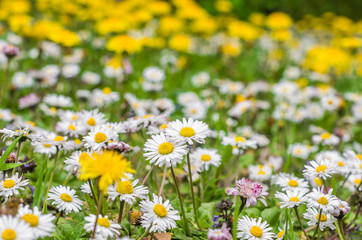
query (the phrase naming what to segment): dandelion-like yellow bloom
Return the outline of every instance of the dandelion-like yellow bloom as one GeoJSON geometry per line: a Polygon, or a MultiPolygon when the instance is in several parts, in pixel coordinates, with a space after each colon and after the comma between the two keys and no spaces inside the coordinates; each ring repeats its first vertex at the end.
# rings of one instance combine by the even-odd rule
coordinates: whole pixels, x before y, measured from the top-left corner
{"type": "Polygon", "coordinates": [[[293,22],[291,18],[288,14],[281,12],[274,12],[267,16],[265,23],[265,25],[269,28],[274,30],[281,29],[285,29],[289,28],[292,24],[293,22]]]}
{"type": "Polygon", "coordinates": [[[119,35],[114,37],[113,37],[108,41],[107,46],[106,46],[108,50],[113,51],[117,53],[121,53],[126,52],[130,54],[140,51],[142,49],[142,45],[141,41],[135,39],[127,35],[119,35]]]}
{"type": "Polygon", "coordinates": [[[131,168],[131,163],[119,153],[115,151],[105,151],[99,154],[92,154],[92,158],[87,158],[83,160],[80,160],[81,166],[79,178],[81,180],[85,180],[99,178],[99,186],[100,190],[106,192],[109,185],[113,184],[114,182],[119,181],[123,178],[127,178],[126,173],[133,173],[136,171],[131,168]]]}

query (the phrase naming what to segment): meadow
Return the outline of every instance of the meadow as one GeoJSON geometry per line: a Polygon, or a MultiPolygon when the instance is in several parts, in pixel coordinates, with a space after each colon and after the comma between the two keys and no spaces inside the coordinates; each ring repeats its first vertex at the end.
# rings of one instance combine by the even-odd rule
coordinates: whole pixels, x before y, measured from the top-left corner
{"type": "Polygon", "coordinates": [[[0,240],[60,239],[181,240],[269,240],[274,239],[337,240],[362,239],[362,22],[329,12],[319,16],[307,15],[297,20],[284,12],[252,13],[247,20],[241,20],[233,11],[233,0],[215,0],[211,14],[194,0],[37,0],[5,0],[0,2],[0,240]]]}

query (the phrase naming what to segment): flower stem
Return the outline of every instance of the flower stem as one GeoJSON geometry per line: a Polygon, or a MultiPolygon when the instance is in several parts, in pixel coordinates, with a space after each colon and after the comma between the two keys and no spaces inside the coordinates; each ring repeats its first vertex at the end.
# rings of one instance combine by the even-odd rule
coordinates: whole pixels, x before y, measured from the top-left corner
{"type": "Polygon", "coordinates": [[[310,239],[303,226],[298,212],[297,207],[296,205],[294,208],[298,221],[301,228],[304,234],[307,239],[307,240],[311,240],[310,239]]]}
{"type": "Polygon", "coordinates": [[[286,211],[287,215],[290,228],[290,232],[291,238],[293,240],[294,238],[294,229],[292,224],[291,215],[289,209],[286,209],[286,211]]]}
{"type": "Polygon", "coordinates": [[[57,225],[58,222],[61,215],[62,211],[59,211],[57,214],[56,219],[54,224],[57,225]]]}
{"type": "Polygon", "coordinates": [[[319,213],[319,217],[316,228],[313,235],[312,240],[314,240],[317,233],[317,231],[319,236],[319,226],[322,214],[322,208],[319,213]]]}
{"type": "MultiPolygon", "coordinates": [[[[18,163],[19,159],[19,157],[21,146],[22,141],[20,141],[19,140],[18,145],[16,156],[16,163],[18,163]]],[[[16,170],[16,167],[14,167],[12,173],[12,175],[14,175],[16,170]]]]}
{"type": "Polygon", "coordinates": [[[246,203],[246,199],[242,198],[241,199],[241,203],[239,207],[237,205],[238,200],[236,200],[236,202],[234,214],[233,221],[233,227],[232,231],[233,235],[233,240],[234,240],[238,239],[236,237],[237,224],[238,218],[244,207],[246,203]]]}
{"type": "Polygon", "coordinates": [[[52,182],[54,175],[55,170],[58,158],[59,158],[59,151],[57,148],[57,151],[55,155],[54,165],[52,169],[52,172],[50,177],[48,186],[45,196],[43,207],[43,213],[47,213],[47,199],[49,191],[51,187],[52,182]]]}
{"type": "Polygon", "coordinates": [[[161,184],[159,191],[158,196],[161,196],[162,194],[165,182],[167,173],[167,165],[165,165],[164,169],[163,176],[161,184]]]}
{"type": "Polygon", "coordinates": [[[96,195],[95,194],[91,180],[92,179],[88,179],[88,182],[91,192],[93,198],[96,206],[98,205],[98,200],[96,195]]]}
{"type": "Polygon", "coordinates": [[[103,211],[101,211],[103,200],[103,198],[104,194],[102,190],[100,190],[99,193],[98,203],[97,210],[96,218],[93,231],[92,234],[92,239],[95,239],[95,236],[97,225],[98,218],[99,214],[103,211]]]}
{"type": "Polygon", "coordinates": [[[152,223],[147,229],[141,236],[142,237],[138,238],[138,240],[142,240],[148,235],[150,228],[151,230],[152,225],[152,223]]]}
{"type": "Polygon", "coordinates": [[[180,205],[181,210],[184,221],[185,229],[187,236],[192,237],[191,232],[189,228],[185,212],[183,206],[183,200],[182,200],[180,192],[177,181],[172,164],[171,167],[171,172],[174,180],[175,186],[177,193],[179,199],[180,205]]]}
{"type": "Polygon", "coordinates": [[[340,231],[342,235],[342,239],[345,240],[346,240],[346,237],[344,233],[343,223],[342,219],[339,219],[338,222],[340,226],[340,231]]]}
{"type": "Polygon", "coordinates": [[[195,220],[197,225],[200,229],[199,225],[197,211],[196,201],[193,187],[192,174],[191,170],[191,166],[189,152],[187,154],[187,160],[189,176],[190,188],[192,197],[193,205],[193,212],[194,210],[195,220]]]}
{"type": "Polygon", "coordinates": [[[121,200],[120,201],[120,208],[118,220],[118,224],[122,225],[121,224],[123,215],[124,205],[125,207],[125,201],[121,200]]]}

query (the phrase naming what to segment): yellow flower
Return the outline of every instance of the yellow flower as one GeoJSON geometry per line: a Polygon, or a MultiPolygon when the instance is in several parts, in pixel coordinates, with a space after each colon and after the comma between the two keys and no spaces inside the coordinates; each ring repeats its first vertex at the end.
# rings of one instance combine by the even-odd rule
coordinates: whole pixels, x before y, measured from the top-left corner
{"type": "Polygon", "coordinates": [[[188,35],[184,34],[176,34],[178,35],[174,35],[169,41],[169,47],[175,50],[178,51],[188,52],[190,49],[192,45],[192,41],[190,37],[188,35]]]}
{"type": "Polygon", "coordinates": [[[242,21],[235,20],[230,23],[227,28],[228,28],[228,34],[233,37],[238,37],[246,41],[253,41],[257,39],[261,35],[262,31],[260,28],[256,27],[249,23],[242,21]]]}
{"type": "Polygon", "coordinates": [[[228,0],[217,0],[215,3],[215,8],[220,12],[226,13],[231,11],[233,6],[233,4],[228,0]]]}
{"type": "Polygon", "coordinates": [[[271,29],[275,30],[280,29],[284,29],[289,28],[292,24],[293,22],[291,18],[288,14],[281,12],[274,12],[267,16],[265,23],[266,26],[271,29]]]}
{"type": "Polygon", "coordinates": [[[85,180],[99,178],[99,186],[100,190],[106,192],[109,185],[110,185],[117,181],[121,181],[121,178],[127,178],[126,173],[136,173],[131,167],[131,162],[127,161],[123,156],[123,155],[115,151],[106,151],[102,153],[92,154],[92,158],[85,158],[84,160],[80,160],[81,166],[79,178],[81,180],[85,180]]]}
{"type": "Polygon", "coordinates": [[[119,35],[117,36],[111,37],[107,43],[107,46],[106,46],[108,50],[113,51],[117,53],[121,53],[126,52],[130,54],[137,52],[138,52],[142,49],[142,45],[141,41],[135,39],[127,35],[119,35]]]}

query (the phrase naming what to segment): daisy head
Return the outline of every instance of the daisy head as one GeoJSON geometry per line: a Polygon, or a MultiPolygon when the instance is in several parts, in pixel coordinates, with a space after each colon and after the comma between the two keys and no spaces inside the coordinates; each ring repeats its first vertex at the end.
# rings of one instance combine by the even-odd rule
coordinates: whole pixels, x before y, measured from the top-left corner
{"type": "Polygon", "coordinates": [[[139,180],[137,179],[132,182],[128,180],[120,181],[119,181],[115,184],[109,186],[108,190],[108,194],[109,198],[113,200],[119,197],[121,201],[125,201],[127,204],[132,205],[136,200],[137,199],[144,199],[148,193],[149,192],[146,186],[137,186],[139,180]]]}
{"type": "Polygon", "coordinates": [[[65,211],[66,214],[73,212],[77,213],[81,209],[82,203],[82,202],[75,193],[77,192],[68,186],[67,187],[63,186],[58,186],[56,187],[52,187],[49,192],[48,199],[48,200],[52,201],[52,204],[56,206],[59,211],[65,211]]]}
{"type": "Polygon", "coordinates": [[[0,196],[3,196],[5,199],[6,200],[10,197],[14,195],[19,193],[19,190],[24,190],[24,187],[29,184],[29,180],[22,180],[22,176],[19,177],[17,172],[13,176],[9,177],[6,174],[5,177],[0,183],[0,196]]]}
{"type": "Polygon", "coordinates": [[[24,240],[30,240],[34,239],[34,235],[33,234],[32,229],[28,223],[16,217],[14,217],[10,215],[3,215],[1,216],[0,217],[0,236],[1,236],[3,240],[15,240],[19,239],[24,240]]]}
{"type": "Polygon", "coordinates": [[[153,135],[151,139],[148,139],[145,144],[144,151],[145,151],[144,155],[147,160],[150,160],[150,163],[154,163],[160,167],[165,164],[168,166],[176,166],[177,164],[182,162],[183,157],[187,154],[188,150],[186,144],[183,142],[177,142],[162,133],[157,135],[153,135]]]}
{"type": "Polygon", "coordinates": [[[208,125],[201,121],[194,120],[191,118],[187,119],[183,118],[182,122],[179,120],[174,121],[169,123],[169,127],[166,130],[166,134],[170,136],[173,139],[178,142],[187,142],[190,146],[195,140],[195,142],[203,144],[205,143],[205,138],[209,136],[211,132],[208,126],[208,125]]]}
{"type": "Polygon", "coordinates": [[[308,219],[308,226],[313,226],[317,224],[320,219],[319,229],[322,231],[327,227],[333,230],[335,229],[334,221],[335,223],[336,219],[329,213],[324,213],[323,210],[321,214],[320,212],[321,211],[315,208],[307,208],[307,212],[303,215],[305,219],[308,219]]]}
{"type": "Polygon", "coordinates": [[[229,227],[228,229],[225,223],[223,223],[222,227],[217,229],[209,229],[207,236],[208,240],[231,240],[232,238],[230,231],[229,227]]]}
{"type": "Polygon", "coordinates": [[[101,125],[101,126],[96,127],[91,130],[86,137],[83,138],[85,142],[84,146],[93,150],[93,151],[100,150],[106,147],[108,142],[112,140],[115,141],[119,138],[116,132],[112,131],[112,129],[105,125],[101,125]]]}
{"type": "Polygon", "coordinates": [[[309,187],[309,183],[302,178],[299,178],[295,176],[292,174],[282,173],[278,173],[280,174],[273,175],[272,178],[272,183],[278,185],[282,188],[283,191],[297,189],[308,189],[309,187]]]}
{"type": "Polygon", "coordinates": [[[140,206],[140,210],[144,213],[141,219],[141,225],[146,229],[150,227],[150,232],[166,232],[166,230],[170,230],[176,227],[176,222],[174,221],[180,220],[180,216],[178,215],[178,211],[173,208],[169,202],[169,199],[163,202],[162,197],[158,197],[157,195],[153,194],[153,200],[148,199],[141,201],[140,206]]]}
{"type": "Polygon", "coordinates": [[[321,178],[325,180],[330,177],[335,173],[336,173],[336,166],[334,162],[332,161],[327,160],[323,159],[318,162],[316,161],[312,161],[308,164],[310,165],[306,165],[304,170],[303,171],[303,175],[308,179],[313,179],[317,177],[321,178]]]}
{"type": "Polygon", "coordinates": [[[276,237],[274,233],[270,231],[272,231],[272,229],[266,221],[262,222],[262,218],[250,218],[244,215],[242,219],[238,219],[237,228],[237,238],[245,239],[250,240],[271,240],[275,238],[276,237]]]}
{"type": "Polygon", "coordinates": [[[303,189],[295,189],[291,190],[287,190],[286,193],[278,192],[276,192],[275,197],[279,199],[281,203],[281,208],[288,207],[286,208],[291,208],[296,207],[303,203],[307,201],[307,197],[305,196],[308,191],[309,190],[303,189]]]}
{"type": "Polygon", "coordinates": [[[94,229],[95,223],[97,224],[95,236],[96,239],[104,239],[113,238],[118,233],[121,228],[120,224],[115,223],[108,219],[108,216],[103,216],[99,214],[98,217],[96,215],[90,214],[89,216],[85,217],[86,224],[85,222],[84,229],[88,232],[92,232],[94,229]]]}
{"type": "Polygon", "coordinates": [[[314,188],[311,193],[308,194],[308,207],[312,207],[317,209],[321,209],[324,213],[333,213],[335,209],[339,208],[341,204],[339,199],[336,196],[332,195],[333,189],[331,189],[327,192],[325,192],[325,190],[323,186],[318,188],[314,188]]]}
{"type": "Polygon", "coordinates": [[[197,167],[201,170],[208,170],[210,166],[213,166],[218,167],[221,163],[221,155],[218,154],[216,149],[209,149],[198,148],[195,152],[191,153],[190,157],[192,162],[194,162],[197,167]]]}
{"type": "Polygon", "coordinates": [[[37,206],[36,206],[32,209],[30,209],[28,205],[22,206],[24,205],[20,205],[18,209],[17,217],[23,220],[30,225],[31,228],[35,238],[37,238],[50,237],[54,231],[55,226],[52,221],[53,221],[55,217],[51,214],[42,214],[39,210],[37,206]]]}
{"type": "Polygon", "coordinates": [[[231,188],[227,189],[227,194],[230,195],[238,195],[245,199],[246,199],[246,207],[252,206],[253,207],[256,205],[258,200],[261,201],[266,207],[265,196],[269,194],[268,193],[264,191],[262,186],[260,183],[251,181],[251,180],[245,178],[241,178],[243,179],[236,181],[234,188],[231,188]]]}

